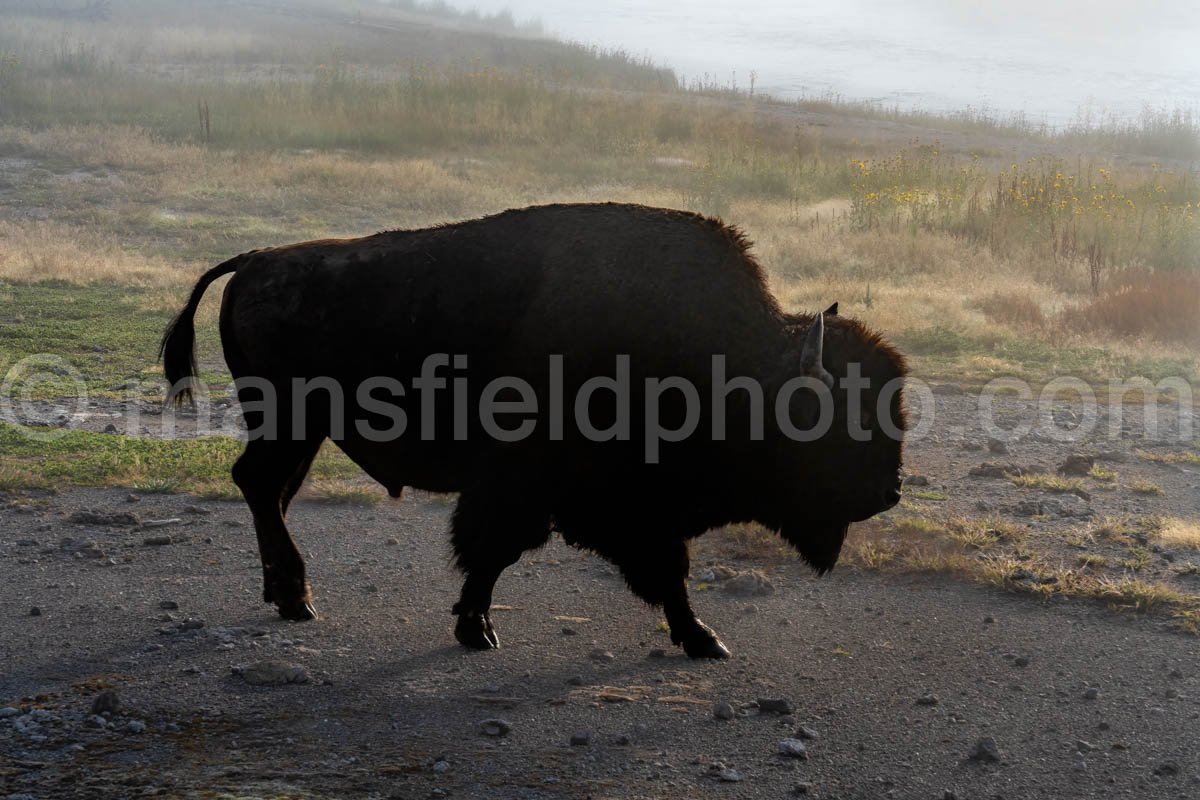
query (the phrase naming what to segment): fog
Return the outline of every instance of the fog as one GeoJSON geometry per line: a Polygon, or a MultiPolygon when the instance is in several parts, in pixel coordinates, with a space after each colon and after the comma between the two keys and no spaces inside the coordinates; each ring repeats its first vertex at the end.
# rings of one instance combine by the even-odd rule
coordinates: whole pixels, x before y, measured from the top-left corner
{"type": "Polygon", "coordinates": [[[1151,0],[1132,4],[1121,0],[848,0],[826,3],[762,0],[732,4],[719,0],[680,0],[656,4],[625,0],[459,0],[451,4],[492,14],[508,8],[518,20],[536,19],[557,36],[624,50],[671,66],[687,79],[748,88],[753,70],[757,88],[785,96],[836,94],[846,99],[874,101],[901,108],[940,111],[983,108],[1002,115],[1022,112],[1031,120],[1063,125],[1088,112],[1093,121],[1104,115],[1135,116],[1145,107],[1196,109],[1200,104],[1200,15],[1194,0],[1151,0]]]}

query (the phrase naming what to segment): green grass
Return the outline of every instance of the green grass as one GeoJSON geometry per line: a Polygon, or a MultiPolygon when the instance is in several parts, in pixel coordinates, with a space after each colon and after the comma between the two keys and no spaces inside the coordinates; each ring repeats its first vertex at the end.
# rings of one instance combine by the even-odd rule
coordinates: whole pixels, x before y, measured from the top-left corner
{"type": "MultiPolygon", "coordinates": [[[[36,438],[16,426],[0,423],[0,458],[4,461],[0,474],[0,488],[14,489],[71,486],[122,486],[148,492],[184,492],[225,498],[238,496],[228,471],[242,450],[242,443],[230,438],[220,437],[180,440],[164,440],[82,432],[40,429],[36,438]]],[[[319,487],[323,481],[348,481],[362,475],[360,469],[338,450],[327,444],[314,464],[309,476],[319,487]]]]}
{"type": "Polygon", "coordinates": [[[942,492],[934,490],[907,490],[904,495],[914,499],[933,501],[945,501],[949,499],[949,496],[942,492]]]}
{"type": "MultiPolygon", "coordinates": [[[[0,374],[6,373],[25,357],[51,353],[54,359],[35,372],[44,377],[24,383],[22,388],[36,397],[77,397],[80,386],[91,396],[120,397],[147,395],[161,396],[156,387],[162,373],[156,362],[158,344],[171,312],[144,309],[149,290],[96,283],[86,287],[55,283],[24,285],[0,283],[0,374]],[[117,389],[130,381],[139,385],[136,389],[117,389]]],[[[220,363],[218,335],[215,324],[197,324],[197,350],[202,363],[220,363]]],[[[201,376],[212,384],[228,381],[228,375],[206,371],[201,376]]]]}

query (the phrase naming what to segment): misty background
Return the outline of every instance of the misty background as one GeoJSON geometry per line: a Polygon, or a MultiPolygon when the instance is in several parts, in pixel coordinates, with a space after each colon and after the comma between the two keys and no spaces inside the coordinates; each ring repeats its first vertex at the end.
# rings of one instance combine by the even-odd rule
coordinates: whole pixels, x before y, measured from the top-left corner
{"type": "Polygon", "coordinates": [[[1150,0],[1133,4],[1119,0],[846,0],[834,3],[758,0],[733,4],[719,0],[676,0],[667,4],[627,0],[464,0],[447,5],[494,14],[508,10],[520,21],[540,21],[548,34],[646,56],[677,70],[686,83],[703,82],[749,89],[753,70],[756,89],[790,98],[837,95],[846,100],[865,100],[904,110],[946,112],[972,108],[1057,125],[1137,116],[1144,109],[1196,109],[1200,104],[1200,7],[1192,0],[1150,0]]]}

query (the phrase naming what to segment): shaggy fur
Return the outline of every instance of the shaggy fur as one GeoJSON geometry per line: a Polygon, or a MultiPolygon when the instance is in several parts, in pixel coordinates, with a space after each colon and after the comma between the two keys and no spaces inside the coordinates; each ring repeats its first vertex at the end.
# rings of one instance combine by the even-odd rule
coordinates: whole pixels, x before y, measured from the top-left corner
{"type": "MultiPolygon", "coordinates": [[[[396,497],[405,486],[460,494],[451,535],[456,562],[465,575],[456,631],[463,644],[483,648],[498,643],[488,615],[494,581],[525,551],[545,544],[552,531],[615,562],[636,595],[665,609],[674,639],[695,657],[728,654],[714,634],[695,618],[686,599],[687,540],[723,524],[753,520],[781,533],[819,573],[834,567],[849,523],[887,508],[897,500],[901,441],[882,435],[875,413],[883,385],[907,372],[901,355],[859,322],[826,312],[823,368],[839,379],[855,361],[872,381],[862,405],[872,441],[853,442],[848,435],[845,390],[834,389],[837,417],[828,435],[807,444],[785,437],[775,421],[775,393],[798,373],[801,348],[815,316],[783,314],[741,232],[714,219],[684,212],[618,204],[537,206],[423,230],[389,231],[359,239],[316,241],[246,253],[206,273],[163,340],[166,377],[177,386],[195,374],[191,351],[194,309],[210,282],[231,271],[219,319],[225,356],[234,377],[269,380],[278,401],[277,438],[253,438],[233,472],[254,514],[264,569],[264,597],[290,619],[315,617],[301,559],[282,518],[322,441],[329,437],[396,497]],[[433,407],[423,408],[412,388],[425,358],[434,352],[467,356],[467,369],[441,368],[439,377],[467,379],[467,407],[475,410],[484,387],[495,376],[519,376],[534,388],[539,411],[534,435],[512,444],[486,437],[474,413],[466,430],[453,429],[451,391],[440,389],[433,407]],[[630,355],[630,439],[589,441],[573,424],[574,397],[588,378],[615,375],[617,354],[630,355]],[[685,377],[700,393],[699,431],[683,441],[662,443],[658,463],[645,463],[646,378],[685,377]],[[354,419],[382,428],[387,419],[356,404],[353,390],[365,379],[379,375],[397,378],[407,391],[394,401],[408,418],[404,436],[381,444],[359,434],[354,419]],[[713,355],[724,355],[727,381],[742,375],[758,380],[765,396],[765,437],[751,438],[750,394],[737,388],[726,393],[727,436],[712,438],[713,355]],[[340,415],[321,391],[307,395],[299,436],[292,437],[292,380],[330,377],[346,388],[347,406],[340,415]],[[565,412],[561,439],[553,435],[547,420],[552,384],[547,370],[551,356],[562,356],[565,412]],[[420,436],[424,422],[435,436],[420,436]]],[[[686,416],[682,393],[668,390],[657,399],[662,426],[672,429],[686,416]]],[[[238,395],[252,431],[268,422],[259,390],[240,386],[238,395]]],[[[603,430],[618,417],[610,391],[592,395],[591,424],[603,430]]],[[[803,389],[792,396],[788,414],[797,421],[816,418],[817,397],[803,389]]],[[[904,428],[901,395],[897,391],[883,412],[894,427],[904,428]]]]}

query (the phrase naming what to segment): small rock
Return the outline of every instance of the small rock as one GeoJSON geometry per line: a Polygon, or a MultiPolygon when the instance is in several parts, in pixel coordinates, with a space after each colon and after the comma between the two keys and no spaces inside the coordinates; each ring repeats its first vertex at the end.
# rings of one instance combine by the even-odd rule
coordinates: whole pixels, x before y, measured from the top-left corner
{"type": "Polygon", "coordinates": [[[267,660],[239,666],[233,668],[234,673],[240,675],[248,684],[262,686],[277,686],[291,684],[308,684],[311,680],[311,676],[303,666],[277,660],[267,660]]]}
{"type": "Polygon", "coordinates": [[[1084,698],[1090,700],[1094,700],[1098,698],[1099,692],[1099,687],[1087,687],[1084,693],[1084,698]]]}
{"type": "Polygon", "coordinates": [[[1077,740],[1075,744],[1077,752],[1084,753],[1095,751],[1096,747],[1095,745],[1084,740],[1077,740]]]}
{"type": "Polygon", "coordinates": [[[1064,462],[1058,466],[1057,470],[1059,474],[1067,476],[1087,476],[1094,466],[1095,462],[1095,458],[1086,455],[1078,454],[1073,454],[1068,456],[1064,462]]]}
{"type": "Polygon", "coordinates": [[[173,541],[170,535],[155,535],[155,536],[144,537],[142,544],[145,546],[160,546],[171,545],[173,541]]]}
{"type": "Polygon", "coordinates": [[[562,634],[566,636],[573,636],[577,634],[577,631],[570,627],[564,626],[561,630],[562,634]]]}
{"type": "Polygon", "coordinates": [[[443,774],[449,771],[450,767],[449,762],[443,759],[439,759],[432,764],[432,771],[437,774],[443,774]]]}
{"type": "Polygon", "coordinates": [[[983,737],[978,740],[972,750],[968,755],[968,759],[988,763],[998,763],[1001,759],[1001,755],[995,740],[991,737],[983,737]]]}
{"type": "Polygon", "coordinates": [[[35,606],[31,607],[28,615],[32,617],[37,617],[42,615],[42,611],[41,611],[40,607],[35,606]]]}
{"type": "Polygon", "coordinates": [[[591,734],[587,731],[577,731],[571,735],[569,742],[571,746],[587,746],[591,740],[591,734]]]}
{"type": "Polygon", "coordinates": [[[1030,663],[1030,658],[1026,656],[1018,656],[1013,660],[1013,664],[1015,667],[1022,668],[1027,667],[1030,663]]]}
{"type": "Polygon", "coordinates": [[[947,789],[943,793],[943,800],[957,800],[957,795],[953,790],[947,789]]]}
{"type": "Polygon", "coordinates": [[[496,718],[484,720],[479,724],[479,731],[484,735],[492,737],[501,737],[505,736],[511,731],[512,727],[511,723],[503,719],[496,718]]]}
{"type": "Polygon", "coordinates": [[[14,707],[9,706],[7,707],[0,707],[0,719],[5,719],[16,716],[20,714],[20,710],[14,707]]]}
{"type": "Polygon", "coordinates": [[[95,697],[91,706],[91,713],[95,715],[99,715],[106,712],[110,713],[114,713],[118,711],[120,707],[119,698],[115,690],[108,689],[101,692],[95,697]]]}
{"type": "Polygon", "coordinates": [[[908,475],[903,480],[901,485],[905,486],[924,487],[930,484],[929,477],[922,475],[908,475]]]}
{"type": "Polygon", "coordinates": [[[802,781],[795,784],[793,788],[793,793],[799,795],[806,795],[810,793],[811,789],[811,783],[802,781]]]}
{"type": "Polygon", "coordinates": [[[817,740],[819,736],[818,732],[812,728],[801,724],[796,730],[795,737],[805,740],[817,740]]]}
{"type": "Polygon", "coordinates": [[[1153,773],[1161,777],[1173,777],[1178,775],[1180,771],[1180,767],[1178,763],[1173,761],[1164,761],[1154,768],[1153,773]]]}
{"type": "Polygon", "coordinates": [[[657,659],[666,658],[668,653],[663,649],[659,648],[655,648],[650,651],[648,655],[649,658],[657,659]]]}
{"type": "Polygon", "coordinates": [[[572,676],[566,679],[566,684],[573,686],[583,686],[585,683],[584,678],[581,676],[575,675],[577,676],[572,676]]]}
{"type": "Polygon", "coordinates": [[[139,720],[131,720],[126,724],[125,729],[129,732],[135,734],[140,734],[146,731],[146,723],[139,720]]]}
{"type": "Polygon", "coordinates": [[[718,774],[718,778],[723,782],[732,782],[730,783],[741,782],[744,780],[744,775],[736,769],[730,768],[722,769],[718,774]]]}
{"type": "Polygon", "coordinates": [[[789,700],[780,698],[758,698],[757,705],[760,713],[768,713],[784,715],[793,713],[793,708],[789,700]]]}
{"type": "Polygon", "coordinates": [[[589,652],[588,656],[591,660],[599,662],[611,662],[615,660],[614,654],[610,651],[600,648],[596,648],[589,652]]]}
{"type": "Polygon", "coordinates": [[[719,702],[713,706],[713,718],[720,720],[729,720],[734,718],[734,710],[731,704],[724,702],[719,702]]]}
{"type": "Polygon", "coordinates": [[[788,757],[806,760],[808,756],[806,745],[802,740],[794,738],[787,738],[780,741],[777,746],[778,753],[788,757]]]}
{"type": "Polygon", "coordinates": [[[142,525],[142,529],[151,529],[165,527],[180,524],[184,521],[180,518],[166,518],[168,519],[147,520],[142,525]]]}
{"type": "Polygon", "coordinates": [[[994,454],[1009,454],[1009,449],[1006,443],[1002,440],[993,437],[989,437],[987,444],[988,451],[994,454]]]}
{"type": "Polygon", "coordinates": [[[176,601],[168,600],[163,600],[158,603],[158,608],[162,610],[178,610],[179,606],[176,601]]]}
{"type": "Polygon", "coordinates": [[[924,694],[916,700],[916,705],[925,706],[936,706],[940,701],[935,695],[929,694],[924,694]]]}

